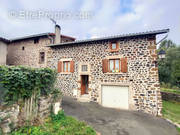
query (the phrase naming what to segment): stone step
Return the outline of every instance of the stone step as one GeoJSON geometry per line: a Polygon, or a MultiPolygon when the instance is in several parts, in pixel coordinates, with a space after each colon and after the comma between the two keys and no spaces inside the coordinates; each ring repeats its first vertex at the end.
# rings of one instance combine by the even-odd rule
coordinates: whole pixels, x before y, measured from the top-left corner
{"type": "Polygon", "coordinates": [[[90,99],[88,94],[86,95],[81,95],[77,100],[80,102],[90,102],[90,99]]]}

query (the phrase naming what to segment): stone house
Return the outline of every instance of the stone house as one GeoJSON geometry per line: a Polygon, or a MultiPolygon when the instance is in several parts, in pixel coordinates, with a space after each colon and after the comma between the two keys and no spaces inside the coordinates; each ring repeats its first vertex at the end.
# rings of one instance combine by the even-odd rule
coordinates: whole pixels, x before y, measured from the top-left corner
{"type": "Polygon", "coordinates": [[[156,35],[166,33],[170,30],[166,29],[164,30],[153,31],[133,34],[124,35],[120,35],[112,37],[101,38],[70,42],[48,45],[51,49],[48,54],[48,58],[47,65],[52,68],[57,69],[58,73],[58,79],[57,86],[67,95],[74,96],[80,101],[93,101],[98,103],[106,107],[121,109],[138,110],[149,113],[155,115],[161,115],[162,104],[160,91],[160,87],[159,83],[157,62],[156,43],[156,35]]]}
{"type": "Polygon", "coordinates": [[[80,101],[90,102],[91,101],[96,102],[106,107],[121,109],[138,110],[155,115],[161,115],[162,104],[158,74],[156,44],[156,35],[166,33],[170,30],[168,29],[123,35],[119,35],[111,37],[83,40],[77,41],[72,37],[61,35],[61,31],[60,26],[56,25],[55,29],[55,33],[48,33],[19,38],[11,40],[7,47],[8,55],[7,63],[10,65],[26,65],[36,67],[49,67],[57,70],[58,74],[58,78],[57,85],[64,94],[75,97],[80,101]]]}

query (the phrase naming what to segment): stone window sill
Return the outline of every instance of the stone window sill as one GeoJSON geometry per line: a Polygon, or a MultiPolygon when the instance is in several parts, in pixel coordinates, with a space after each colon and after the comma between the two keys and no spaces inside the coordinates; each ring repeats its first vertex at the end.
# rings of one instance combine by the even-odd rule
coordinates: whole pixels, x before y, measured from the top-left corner
{"type": "Polygon", "coordinates": [[[118,49],[113,49],[115,50],[112,49],[111,51],[111,49],[108,51],[112,53],[113,52],[118,52],[120,50],[118,49]]]}
{"type": "MultiPolygon", "coordinates": [[[[122,72],[117,72],[111,73],[113,72],[108,72],[103,74],[107,74],[112,75],[117,74],[125,74],[122,72]]],[[[126,71],[126,73],[127,73],[127,72],[126,71]]]]}

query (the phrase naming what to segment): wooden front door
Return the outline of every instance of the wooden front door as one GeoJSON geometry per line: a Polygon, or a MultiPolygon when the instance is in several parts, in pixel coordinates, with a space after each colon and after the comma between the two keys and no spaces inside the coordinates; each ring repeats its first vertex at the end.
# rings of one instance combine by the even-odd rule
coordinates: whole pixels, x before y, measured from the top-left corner
{"type": "Polygon", "coordinates": [[[88,75],[81,75],[81,95],[86,94],[88,94],[88,75]]]}

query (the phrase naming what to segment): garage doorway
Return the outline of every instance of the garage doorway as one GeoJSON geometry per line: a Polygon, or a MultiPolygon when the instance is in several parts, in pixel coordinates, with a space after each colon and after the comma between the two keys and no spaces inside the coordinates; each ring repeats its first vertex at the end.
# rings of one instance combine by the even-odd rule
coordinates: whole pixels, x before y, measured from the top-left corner
{"type": "Polygon", "coordinates": [[[113,108],[124,109],[129,109],[129,87],[112,85],[103,85],[102,88],[102,106],[107,107],[113,108]]]}
{"type": "Polygon", "coordinates": [[[87,75],[81,75],[81,95],[88,94],[88,86],[89,88],[88,84],[89,80],[89,76],[87,75]]]}

